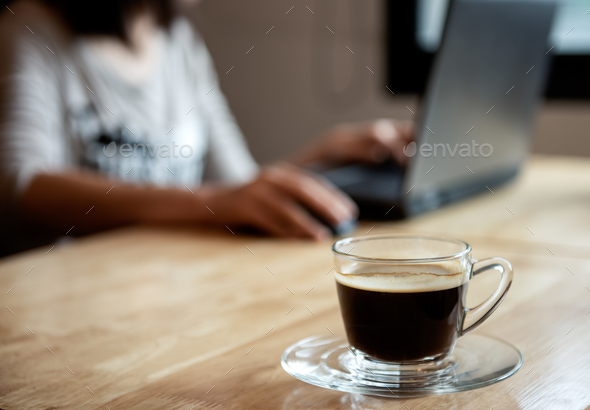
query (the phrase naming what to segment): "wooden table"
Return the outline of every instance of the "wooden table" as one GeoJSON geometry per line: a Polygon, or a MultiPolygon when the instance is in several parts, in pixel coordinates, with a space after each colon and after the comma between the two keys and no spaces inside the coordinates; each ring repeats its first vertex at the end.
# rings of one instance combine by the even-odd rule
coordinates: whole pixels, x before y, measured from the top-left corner
{"type": "MultiPolygon", "coordinates": [[[[502,256],[512,261],[516,272],[514,284],[504,304],[478,331],[494,334],[517,345],[525,357],[523,368],[515,375],[490,387],[461,393],[406,400],[384,399],[342,393],[311,386],[289,376],[280,366],[280,355],[286,347],[306,336],[343,332],[333,280],[328,271],[332,265],[329,243],[312,243],[239,236],[226,232],[132,229],[119,230],[11,257],[0,262],[0,289],[3,301],[0,316],[0,408],[5,409],[53,409],[57,408],[120,409],[209,409],[220,408],[317,409],[351,408],[360,409],[584,409],[590,402],[590,161],[536,156],[516,183],[412,220],[361,226],[356,233],[413,232],[458,236],[473,244],[475,257],[502,256]]],[[[469,303],[474,303],[486,296],[497,279],[492,276],[475,280],[470,287],[469,303]]]]}

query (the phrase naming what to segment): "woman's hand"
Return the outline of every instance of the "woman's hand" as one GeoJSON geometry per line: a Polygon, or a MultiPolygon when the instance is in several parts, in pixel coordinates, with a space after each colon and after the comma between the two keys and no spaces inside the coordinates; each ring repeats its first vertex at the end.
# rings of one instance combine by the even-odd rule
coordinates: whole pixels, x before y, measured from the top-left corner
{"type": "Polygon", "coordinates": [[[256,179],[246,185],[235,187],[203,187],[199,189],[202,201],[212,212],[208,219],[224,225],[253,226],[276,236],[285,237],[310,238],[318,240],[330,237],[331,233],[313,214],[327,223],[335,225],[356,217],[358,211],[355,204],[344,194],[328,183],[289,164],[280,164],[262,169],[256,179]]]}
{"type": "Polygon", "coordinates": [[[322,135],[317,141],[291,161],[299,165],[304,165],[321,162],[331,165],[340,165],[355,162],[380,163],[392,159],[403,166],[407,161],[402,149],[413,140],[413,123],[382,119],[373,121],[357,123],[343,124],[335,126],[322,135]]]}

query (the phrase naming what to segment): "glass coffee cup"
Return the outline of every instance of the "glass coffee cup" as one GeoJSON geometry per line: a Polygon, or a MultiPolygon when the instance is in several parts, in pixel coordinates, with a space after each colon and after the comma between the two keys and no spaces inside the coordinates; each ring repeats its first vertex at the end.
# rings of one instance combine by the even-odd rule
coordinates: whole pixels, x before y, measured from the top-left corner
{"type": "Polygon", "coordinates": [[[405,370],[414,375],[421,374],[426,369],[441,370],[451,366],[447,359],[453,351],[457,339],[479,326],[499,305],[507,294],[513,278],[513,271],[509,262],[501,258],[493,258],[477,261],[471,258],[471,246],[461,240],[420,236],[396,235],[386,235],[342,239],[336,242],[332,248],[335,265],[335,276],[342,315],[350,348],[360,367],[373,369],[378,373],[403,375],[405,370]],[[465,303],[469,280],[489,270],[500,271],[501,277],[499,285],[490,297],[478,306],[469,309],[465,303]]]}

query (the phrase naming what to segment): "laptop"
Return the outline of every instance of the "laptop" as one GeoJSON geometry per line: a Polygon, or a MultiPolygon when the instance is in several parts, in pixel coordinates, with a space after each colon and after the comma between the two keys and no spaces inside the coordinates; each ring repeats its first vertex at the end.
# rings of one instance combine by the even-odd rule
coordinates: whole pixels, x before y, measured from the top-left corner
{"type": "Polygon", "coordinates": [[[404,151],[410,162],[404,170],[391,161],[377,166],[353,165],[322,171],[322,175],[349,195],[359,206],[361,218],[380,219],[398,219],[418,214],[484,191],[492,193],[494,188],[511,180],[517,175],[526,157],[535,112],[542,95],[550,59],[548,39],[556,7],[555,0],[455,0],[451,2],[441,43],[430,76],[415,133],[415,143],[408,145],[404,151]]]}

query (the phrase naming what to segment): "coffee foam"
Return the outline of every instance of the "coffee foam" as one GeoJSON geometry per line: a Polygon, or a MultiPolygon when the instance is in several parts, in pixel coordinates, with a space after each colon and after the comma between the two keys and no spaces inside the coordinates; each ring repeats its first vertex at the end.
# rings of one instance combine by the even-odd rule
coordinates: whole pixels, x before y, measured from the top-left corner
{"type": "Polygon", "coordinates": [[[358,273],[353,271],[348,273],[343,273],[335,271],[334,275],[337,282],[350,287],[360,289],[372,291],[398,293],[408,293],[427,292],[455,288],[468,282],[470,271],[468,270],[456,272],[451,271],[439,266],[404,266],[400,265],[395,267],[395,271],[390,268],[381,272],[377,271],[373,272],[364,272],[358,273]]]}

